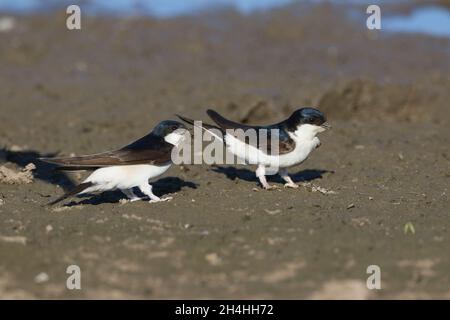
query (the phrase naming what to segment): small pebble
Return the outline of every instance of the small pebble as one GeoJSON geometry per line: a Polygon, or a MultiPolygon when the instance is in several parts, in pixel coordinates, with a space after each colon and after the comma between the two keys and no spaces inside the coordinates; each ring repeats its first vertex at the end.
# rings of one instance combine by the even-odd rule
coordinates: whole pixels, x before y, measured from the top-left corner
{"type": "Polygon", "coordinates": [[[264,209],[264,211],[270,215],[274,215],[279,213],[282,211],[278,209],[274,210],[264,209]]]}
{"type": "Polygon", "coordinates": [[[49,279],[49,275],[44,272],[42,272],[38,274],[34,279],[35,282],[39,284],[42,283],[47,282],[49,279]]]}
{"type": "Polygon", "coordinates": [[[0,32],[8,32],[13,29],[15,28],[16,22],[14,18],[12,17],[1,17],[0,20],[0,32]]]}
{"type": "Polygon", "coordinates": [[[221,264],[222,260],[218,255],[217,253],[210,253],[205,256],[205,259],[213,266],[217,266],[221,264]]]}

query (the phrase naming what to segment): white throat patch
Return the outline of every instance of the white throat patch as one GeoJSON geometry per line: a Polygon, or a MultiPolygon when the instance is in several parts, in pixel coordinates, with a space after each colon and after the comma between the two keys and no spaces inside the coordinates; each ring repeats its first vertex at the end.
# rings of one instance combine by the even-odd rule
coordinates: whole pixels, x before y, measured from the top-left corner
{"type": "Polygon", "coordinates": [[[303,125],[299,125],[294,133],[297,138],[303,140],[308,140],[312,139],[319,133],[325,131],[325,128],[324,128],[320,126],[309,124],[301,124],[303,125]]]}
{"type": "Polygon", "coordinates": [[[180,130],[178,129],[164,137],[164,140],[169,143],[176,146],[183,142],[186,137],[186,130],[180,130]]]}

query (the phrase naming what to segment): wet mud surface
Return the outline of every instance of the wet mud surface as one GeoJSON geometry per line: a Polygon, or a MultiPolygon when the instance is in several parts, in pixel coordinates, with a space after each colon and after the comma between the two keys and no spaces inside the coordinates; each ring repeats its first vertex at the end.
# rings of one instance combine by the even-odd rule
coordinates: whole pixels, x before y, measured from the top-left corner
{"type": "MultiPolygon", "coordinates": [[[[329,5],[309,7],[295,6],[244,17],[230,10],[200,16],[158,20],[151,18],[85,18],[81,31],[66,31],[64,14],[15,17],[15,28],[0,35],[0,166],[21,173],[33,162],[32,181],[0,184],[0,298],[302,298],[450,298],[449,186],[450,176],[450,41],[444,38],[368,32],[364,25],[347,19],[344,11],[329,5]],[[320,135],[322,145],[303,165],[290,169],[294,179],[335,192],[327,195],[310,188],[267,190],[260,189],[251,167],[192,165],[174,166],[154,184],[154,192],[174,196],[171,202],[150,204],[145,201],[123,204],[121,192],[71,199],[56,208],[43,206],[86,175],[54,173],[53,168],[37,160],[40,156],[94,153],[118,147],[147,133],[158,122],[178,113],[206,121],[205,109],[213,107],[229,118],[249,123],[269,123],[283,119],[299,106],[316,106],[326,113],[334,129],[320,135]],[[82,290],[66,290],[66,268],[73,263],[81,267],[82,290]],[[366,289],[367,266],[376,264],[381,268],[382,290],[366,289]]],[[[281,179],[272,176],[271,183],[282,186],[281,179]]]]}

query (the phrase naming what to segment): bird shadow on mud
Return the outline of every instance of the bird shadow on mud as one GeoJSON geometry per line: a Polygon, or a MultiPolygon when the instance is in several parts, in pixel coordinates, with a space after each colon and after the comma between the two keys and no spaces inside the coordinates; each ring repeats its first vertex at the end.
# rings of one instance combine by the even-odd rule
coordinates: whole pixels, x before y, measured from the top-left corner
{"type": "Polygon", "coordinates": [[[7,162],[13,163],[23,168],[25,168],[28,164],[32,163],[37,167],[32,172],[34,178],[52,184],[61,186],[66,191],[74,188],[76,184],[66,173],[54,170],[58,166],[38,160],[42,157],[53,157],[57,154],[55,153],[42,154],[33,150],[26,150],[14,151],[3,148],[0,148],[0,158],[3,158],[7,162]]]}
{"type": "MultiPolygon", "coordinates": [[[[78,196],[76,197],[84,200],[78,201],[73,200],[65,204],[64,206],[69,207],[80,205],[98,205],[108,203],[112,204],[118,203],[123,199],[128,199],[121,191],[118,190],[114,191],[107,191],[100,194],[87,194],[78,196]]],[[[153,187],[153,191],[155,195],[162,197],[181,191],[183,187],[188,187],[194,189],[198,188],[198,184],[175,177],[166,177],[158,180],[151,184],[153,187]]],[[[148,197],[141,193],[138,188],[134,188],[133,190],[136,195],[142,198],[142,201],[149,201],[148,197]]]]}
{"type": "MultiPolygon", "coordinates": [[[[223,174],[229,179],[233,181],[237,179],[246,181],[251,182],[259,183],[259,180],[256,176],[255,172],[245,168],[227,167],[215,166],[217,167],[213,167],[212,171],[223,174]]],[[[323,178],[323,175],[327,173],[334,173],[334,171],[319,169],[305,169],[307,170],[302,170],[296,173],[291,173],[289,174],[293,181],[297,183],[300,182],[307,182],[323,178]]],[[[282,183],[286,182],[277,174],[275,175],[266,175],[268,182],[282,183]]]]}

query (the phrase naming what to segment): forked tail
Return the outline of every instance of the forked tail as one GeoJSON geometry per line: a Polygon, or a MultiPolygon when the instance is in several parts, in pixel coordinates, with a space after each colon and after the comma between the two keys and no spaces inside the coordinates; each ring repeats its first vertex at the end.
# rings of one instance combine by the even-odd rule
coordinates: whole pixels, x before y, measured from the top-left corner
{"type": "Polygon", "coordinates": [[[91,182],[85,182],[78,185],[73,189],[69,191],[60,197],[53,201],[52,201],[46,205],[50,206],[53,205],[68,198],[77,194],[85,190],[93,185],[93,183],[91,182]]]}
{"type": "Polygon", "coordinates": [[[208,132],[212,135],[217,138],[221,141],[223,142],[224,140],[223,136],[220,136],[215,132],[211,130],[214,129],[220,131],[224,136],[225,132],[222,129],[216,126],[205,123],[202,122],[202,125],[199,125],[193,120],[177,114],[175,115],[183,121],[195,127],[200,128],[208,132]]]}

